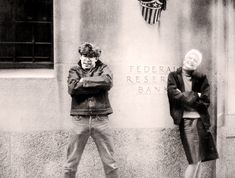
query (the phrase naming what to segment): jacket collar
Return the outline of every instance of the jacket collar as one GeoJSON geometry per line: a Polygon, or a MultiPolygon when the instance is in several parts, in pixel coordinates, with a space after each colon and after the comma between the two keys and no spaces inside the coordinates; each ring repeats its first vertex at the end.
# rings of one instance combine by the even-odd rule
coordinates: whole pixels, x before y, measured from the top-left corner
{"type": "Polygon", "coordinates": [[[179,74],[183,73],[182,72],[182,67],[181,67],[177,68],[177,69],[176,73],[179,74]]]}
{"type": "Polygon", "coordinates": [[[182,67],[181,67],[177,69],[176,74],[177,72],[177,76],[179,83],[179,87],[180,87],[182,88],[178,88],[183,92],[185,91],[185,88],[182,76],[182,67]]]}
{"type": "MultiPolygon", "coordinates": [[[[195,69],[192,73],[192,78],[199,78],[203,75],[201,73],[196,70],[195,69]]],[[[182,69],[183,71],[182,67],[181,67],[176,70],[178,71],[176,71],[178,75],[182,75],[182,69]]]]}

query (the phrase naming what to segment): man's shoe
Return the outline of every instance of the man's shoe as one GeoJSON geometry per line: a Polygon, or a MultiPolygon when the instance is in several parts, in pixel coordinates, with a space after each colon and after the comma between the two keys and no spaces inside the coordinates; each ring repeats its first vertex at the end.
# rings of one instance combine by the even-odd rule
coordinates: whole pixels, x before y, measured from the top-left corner
{"type": "Polygon", "coordinates": [[[119,178],[118,171],[117,169],[116,169],[112,171],[107,174],[106,173],[106,178],[119,178]]]}
{"type": "Polygon", "coordinates": [[[75,178],[76,174],[75,172],[66,172],[65,174],[64,172],[64,177],[62,178],[75,178]]]}

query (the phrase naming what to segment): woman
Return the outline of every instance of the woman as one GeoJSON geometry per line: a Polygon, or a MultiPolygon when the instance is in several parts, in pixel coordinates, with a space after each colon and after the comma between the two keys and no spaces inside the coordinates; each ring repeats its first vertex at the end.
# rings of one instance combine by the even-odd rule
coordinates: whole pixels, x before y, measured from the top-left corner
{"type": "Polygon", "coordinates": [[[211,134],[209,130],[210,126],[210,117],[208,111],[208,109],[210,102],[209,94],[210,90],[208,81],[206,75],[198,72],[196,70],[201,63],[202,59],[202,55],[197,49],[191,49],[185,56],[182,67],[178,68],[176,71],[169,73],[168,77],[167,90],[170,107],[170,113],[174,121],[174,124],[179,125],[181,139],[187,159],[189,164],[185,172],[185,178],[201,178],[201,170],[200,168],[201,162],[206,161],[213,160],[218,158],[218,154],[211,134]]]}

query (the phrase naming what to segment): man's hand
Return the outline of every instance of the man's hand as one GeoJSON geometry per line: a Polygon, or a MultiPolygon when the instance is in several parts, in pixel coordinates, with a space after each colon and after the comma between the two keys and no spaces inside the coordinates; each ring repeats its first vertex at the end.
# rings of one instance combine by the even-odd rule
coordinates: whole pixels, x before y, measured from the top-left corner
{"type": "Polygon", "coordinates": [[[179,92],[182,92],[177,88],[176,90],[179,92]]]}
{"type": "Polygon", "coordinates": [[[85,80],[82,78],[78,81],[81,83],[85,80]]]}

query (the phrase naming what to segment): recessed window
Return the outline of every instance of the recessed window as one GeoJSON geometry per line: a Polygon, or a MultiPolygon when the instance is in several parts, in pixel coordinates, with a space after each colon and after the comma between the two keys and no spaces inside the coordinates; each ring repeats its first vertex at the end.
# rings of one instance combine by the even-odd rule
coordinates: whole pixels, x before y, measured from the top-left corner
{"type": "Polygon", "coordinates": [[[0,68],[53,68],[53,0],[0,0],[0,68]]]}

